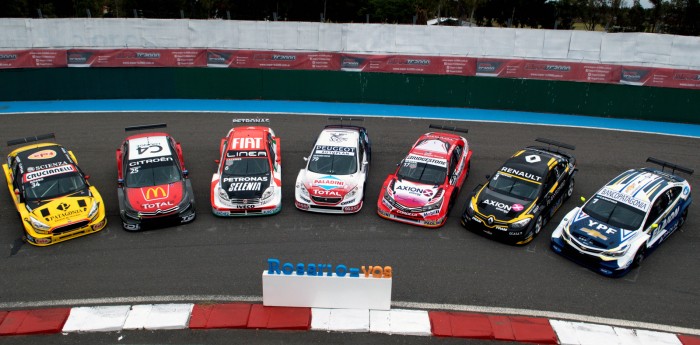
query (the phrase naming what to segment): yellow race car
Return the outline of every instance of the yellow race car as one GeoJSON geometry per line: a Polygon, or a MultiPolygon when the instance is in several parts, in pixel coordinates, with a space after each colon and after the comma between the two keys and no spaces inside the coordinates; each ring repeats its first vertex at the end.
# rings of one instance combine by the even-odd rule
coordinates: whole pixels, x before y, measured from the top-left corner
{"type": "MultiPolygon", "coordinates": [[[[55,143],[35,143],[16,149],[9,154],[3,169],[9,190],[20,216],[24,229],[26,242],[39,246],[46,246],[89,234],[103,229],[106,225],[105,209],[101,196],[95,187],[87,183],[88,176],[83,173],[77,165],[77,160],[72,152],[55,143]]],[[[36,136],[7,141],[8,146],[16,145],[54,138],[54,134],[36,136]]]]}

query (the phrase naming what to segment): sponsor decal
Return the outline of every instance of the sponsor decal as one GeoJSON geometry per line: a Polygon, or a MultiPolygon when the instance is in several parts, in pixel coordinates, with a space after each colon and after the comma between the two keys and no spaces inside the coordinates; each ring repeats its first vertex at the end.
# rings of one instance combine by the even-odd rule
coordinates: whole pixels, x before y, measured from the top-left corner
{"type": "Polygon", "coordinates": [[[421,156],[415,155],[410,155],[406,157],[405,161],[410,162],[418,163],[422,163],[440,166],[441,167],[447,167],[447,161],[442,159],[438,159],[421,156]]]}
{"type": "Polygon", "coordinates": [[[683,190],[683,195],[688,195],[690,192],[690,188],[687,186],[685,186],[683,190]]]}
{"type": "Polygon", "coordinates": [[[156,202],[144,204],[142,205],[144,209],[150,210],[166,208],[167,207],[171,207],[176,206],[170,201],[166,201],[164,202],[156,202]]]}
{"type": "Polygon", "coordinates": [[[72,209],[74,210],[65,211],[61,213],[50,215],[45,217],[44,219],[49,222],[58,220],[69,217],[74,216],[82,215],[85,211],[84,209],[72,209]]]}
{"type": "Polygon", "coordinates": [[[425,189],[422,194],[427,197],[429,198],[433,196],[434,194],[434,192],[430,189],[425,189]]]}
{"type": "Polygon", "coordinates": [[[571,66],[567,65],[544,64],[536,63],[526,63],[524,69],[529,70],[541,70],[552,71],[567,72],[571,71],[571,66]]]}
{"type": "Polygon", "coordinates": [[[508,227],[500,226],[496,226],[495,229],[501,231],[507,231],[508,229],[508,227]]]}
{"type": "Polygon", "coordinates": [[[312,194],[316,196],[322,196],[326,197],[329,196],[336,197],[340,197],[341,195],[338,191],[330,190],[326,190],[320,189],[322,190],[318,190],[312,191],[312,194]]]}
{"type": "Polygon", "coordinates": [[[70,204],[65,203],[61,202],[63,203],[59,203],[59,205],[55,208],[58,210],[62,211],[66,211],[70,208],[70,204]]]}
{"type": "Polygon", "coordinates": [[[609,238],[598,231],[590,229],[585,228],[581,228],[581,231],[587,234],[592,237],[601,239],[605,241],[609,238]]]}
{"type": "Polygon", "coordinates": [[[611,199],[615,201],[620,202],[638,209],[645,211],[649,208],[649,203],[645,201],[638,199],[626,194],[618,192],[608,188],[604,188],[604,189],[600,191],[598,195],[611,199]]]}
{"type": "Polygon", "coordinates": [[[366,278],[392,278],[393,274],[391,266],[377,266],[375,265],[361,266],[361,268],[348,267],[344,265],[335,265],[326,263],[324,264],[310,264],[298,263],[295,265],[290,262],[282,263],[277,258],[269,258],[267,261],[268,265],[267,274],[272,275],[289,275],[325,276],[330,277],[334,276],[339,277],[359,278],[361,273],[366,278]]]}
{"type": "Polygon", "coordinates": [[[404,185],[400,185],[395,187],[396,192],[397,191],[405,191],[411,194],[420,195],[425,195],[426,191],[428,191],[432,194],[431,190],[421,188],[413,186],[404,185]]]}
{"type": "Polygon", "coordinates": [[[524,206],[520,204],[513,204],[512,206],[512,210],[518,212],[522,211],[524,208],[524,206]]]}
{"type": "Polygon", "coordinates": [[[526,179],[539,182],[539,180],[540,182],[542,177],[536,175],[531,173],[524,172],[519,170],[507,167],[503,167],[499,170],[502,172],[517,176],[522,177],[526,179]]]}
{"type": "Polygon", "coordinates": [[[207,63],[210,64],[226,64],[231,55],[230,53],[218,52],[207,51],[207,63]]]}
{"type": "Polygon", "coordinates": [[[636,70],[628,69],[623,67],[621,74],[621,82],[625,82],[638,83],[642,82],[650,71],[651,70],[645,69],[640,69],[636,70]]]}
{"type": "Polygon", "coordinates": [[[263,150],[264,151],[227,151],[226,156],[227,158],[244,157],[267,157],[267,152],[263,150]]]}
{"type": "Polygon", "coordinates": [[[259,182],[243,182],[239,183],[231,183],[231,184],[228,189],[228,192],[243,191],[260,191],[262,186],[263,185],[259,182]]]}
{"type": "Polygon", "coordinates": [[[37,160],[44,159],[48,159],[56,157],[57,154],[56,151],[49,149],[45,149],[47,150],[42,150],[34,153],[28,156],[28,159],[37,160]]]}
{"type": "Polygon", "coordinates": [[[64,165],[58,167],[46,169],[38,170],[33,171],[35,172],[28,172],[24,177],[24,182],[34,181],[35,180],[44,178],[50,176],[77,171],[74,166],[70,165],[64,165]]]}
{"type": "Polygon", "coordinates": [[[155,200],[159,200],[167,198],[169,194],[169,189],[170,185],[167,185],[166,188],[159,186],[146,188],[142,188],[141,191],[145,200],[150,201],[155,200]]]}
{"type": "Polygon", "coordinates": [[[476,69],[476,73],[486,73],[491,74],[496,72],[502,63],[503,62],[495,61],[479,61],[477,64],[476,69]]]}
{"type": "Polygon", "coordinates": [[[313,186],[321,188],[325,190],[330,190],[344,187],[345,183],[340,179],[334,176],[328,175],[314,180],[312,183],[313,186]]]}
{"type": "Polygon", "coordinates": [[[164,162],[169,162],[174,160],[171,156],[164,157],[166,156],[162,157],[149,159],[144,159],[132,161],[130,161],[128,165],[131,167],[134,167],[149,164],[164,162]]]}
{"type": "Polygon", "coordinates": [[[589,219],[588,224],[589,222],[588,227],[593,228],[596,230],[603,231],[607,234],[610,235],[616,234],[618,230],[601,223],[595,221],[591,219],[589,219]]]}
{"type": "Polygon", "coordinates": [[[247,137],[245,138],[231,138],[231,149],[236,150],[262,150],[262,138],[255,138],[247,137]]]}
{"type": "Polygon", "coordinates": [[[27,171],[30,172],[37,170],[41,170],[50,168],[57,167],[69,164],[68,162],[63,161],[61,162],[55,162],[36,166],[27,168],[27,171]]]}
{"type": "Polygon", "coordinates": [[[355,148],[353,147],[334,146],[318,145],[315,149],[315,154],[324,155],[332,155],[351,156],[355,156],[355,148]]]}
{"type": "Polygon", "coordinates": [[[365,59],[350,57],[343,56],[341,59],[341,69],[356,69],[360,68],[363,63],[365,59]]]}
{"type": "Polygon", "coordinates": [[[423,213],[424,218],[425,217],[437,215],[440,213],[440,209],[435,209],[437,210],[434,210],[423,213]]]}
{"type": "Polygon", "coordinates": [[[224,182],[267,182],[268,180],[268,176],[254,176],[252,177],[226,177],[221,180],[224,182]]]}
{"type": "Polygon", "coordinates": [[[235,123],[268,123],[270,122],[269,118],[243,118],[241,119],[232,119],[232,122],[235,123]]]}
{"type": "Polygon", "coordinates": [[[493,224],[495,220],[493,216],[489,216],[486,221],[487,221],[488,224],[491,225],[493,224]]]}
{"type": "Polygon", "coordinates": [[[0,54],[0,60],[17,60],[18,56],[17,54],[0,54]]]}
{"type": "Polygon", "coordinates": [[[87,64],[90,58],[93,54],[92,52],[69,52],[67,58],[68,65],[69,64],[87,64]]]}
{"type": "Polygon", "coordinates": [[[351,204],[355,202],[355,199],[349,199],[349,200],[341,202],[340,205],[343,206],[343,205],[347,205],[351,204]]]}
{"type": "Polygon", "coordinates": [[[512,208],[512,206],[498,201],[487,199],[486,198],[483,202],[484,204],[489,205],[494,207],[498,210],[504,213],[509,213],[512,208]]]}

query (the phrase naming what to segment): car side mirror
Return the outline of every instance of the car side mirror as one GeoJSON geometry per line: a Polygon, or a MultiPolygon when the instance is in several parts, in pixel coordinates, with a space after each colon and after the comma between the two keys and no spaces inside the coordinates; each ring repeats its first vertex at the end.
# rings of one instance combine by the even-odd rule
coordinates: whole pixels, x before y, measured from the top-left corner
{"type": "Polygon", "coordinates": [[[491,175],[485,175],[485,177],[487,180],[490,179],[491,175]]]}
{"type": "Polygon", "coordinates": [[[117,178],[117,182],[119,186],[122,186],[124,183],[124,179],[119,178],[118,180],[117,178]]]}
{"type": "Polygon", "coordinates": [[[586,198],[582,196],[580,198],[581,202],[586,202],[586,198]]]}
{"type": "Polygon", "coordinates": [[[217,165],[218,163],[219,165],[220,161],[219,159],[215,159],[214,161],[217,165]]]}
{"type": "Polygon", "coordinates": [[[183,169],[183,175],[184,177],[188,177],[189,172],[188,171],[186,168],[184,171],[183,169]]]}
{"type": "Polygon", "coordinates": [[[85,180],[89,180],[90,179],[90,175],[84,175],[85,180]]]}
{"type": "Polygon", "coordinates": [[[303,160],[306,162],[308,162],[308,157],[303,157],[303,160]]]}
{"type": "Polygon", "coordinates": [[[657,229],[658,228],[658,224],[655,223],[651,225],[652,230],[653,229],[657,229]]]}
{"type": "Polygon", "coordinates": [[[14,189],[14,194],[18,196],[20,195],[20,193],[19,189],[15,188],[17,189],[14,189]]]}

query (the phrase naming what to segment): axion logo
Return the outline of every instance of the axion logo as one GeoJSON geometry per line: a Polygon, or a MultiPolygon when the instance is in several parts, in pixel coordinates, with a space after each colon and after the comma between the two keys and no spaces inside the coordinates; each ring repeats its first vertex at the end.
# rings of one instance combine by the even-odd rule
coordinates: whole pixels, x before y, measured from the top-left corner
{"type": "MultiPolygon", "coordinates": [[[[144,199],[149,201],[153,200],[157,200],[166,198],[168,195],[168,191],[166,191],[163,187],[157,186],[159,187],[153,187],[149,188],[145,188],[144,199]]],[[[142,193],[144,192],[142,188],[142,193]]],[[[169,187],[168,185],[168,189],[169,191],[169,187]]]]}
{"type": "Polygon", "coordinates": [[[410,193],[423,194],[426,190],[421,188],[410,186],[400,185],[396,187],[397,192],[398,191],[406,191],[410,193]]]}
{"type": "Polygon", "coordinates": [[[494,207],[500,211],[508,213],[512,208],[512,206],[498,201],[487,199],[483,200],[484,204],[489,205],[494,207]]]}
{"type": "Polygon", "coordinates": [[[512,210],[518,212],[522,211],[524,208],[524,206],[520,204],[513,204],[512,206],[512,210]]]}
{"type": "Polygon", "coordinates": [[[433,191],[429,189],[425,189],[423,192],[423,195],[427,197],[430,197],[434,195],[433,191]]]}

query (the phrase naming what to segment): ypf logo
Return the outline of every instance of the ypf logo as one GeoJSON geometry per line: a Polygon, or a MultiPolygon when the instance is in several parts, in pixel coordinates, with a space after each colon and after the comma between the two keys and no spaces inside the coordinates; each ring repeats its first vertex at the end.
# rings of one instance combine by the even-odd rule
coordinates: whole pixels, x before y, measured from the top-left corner
{"type": "Polygon", "coordinates": [[[61,211],[67,211],[70,207],[70,205],[66,203],[60,203],[56,208],[61,211]]]}
{"type": "Polygon", "coordinates": [[[541,161],[541,160],[540,156],[536,155],[529,155],[525,157],[526,162],[531,163],[536,163],[541,161]]]}
{"type": "Polygon", "coordinates": [[[154,187],[152,188],[147,188],[145,191],[144,195],[144,199],[148,201],[164,199],[169,195],[163,187],[154,187]]]}

